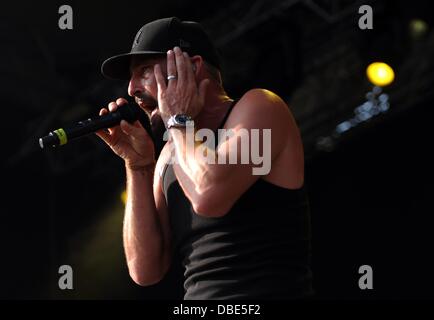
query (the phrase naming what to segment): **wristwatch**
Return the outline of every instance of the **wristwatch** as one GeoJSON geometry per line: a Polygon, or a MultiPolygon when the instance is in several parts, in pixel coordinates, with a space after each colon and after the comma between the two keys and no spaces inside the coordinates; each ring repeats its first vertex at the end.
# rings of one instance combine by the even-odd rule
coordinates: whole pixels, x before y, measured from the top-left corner
{"type": "Polygon", "coordinates": [[[182,127],[186,127],[188,121],[193,121],[192,117],[189,116],[185,114],[175,114],[170,117],[167,122],[167,129],[169,129],[173,127],[178,127],[176,128],[182,127]]]}

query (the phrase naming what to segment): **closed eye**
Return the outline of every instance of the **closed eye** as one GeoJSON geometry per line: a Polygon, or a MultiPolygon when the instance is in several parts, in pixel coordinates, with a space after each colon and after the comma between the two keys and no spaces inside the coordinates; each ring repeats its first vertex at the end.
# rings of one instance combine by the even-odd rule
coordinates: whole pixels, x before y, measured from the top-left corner
{"type": "Polygon", "coordinates": [[[151,67],[150,65],[144,65],[146,66],[142,66],[141,69],[141,73],[143,74],[147,72],[148,72],[151,67]]]}

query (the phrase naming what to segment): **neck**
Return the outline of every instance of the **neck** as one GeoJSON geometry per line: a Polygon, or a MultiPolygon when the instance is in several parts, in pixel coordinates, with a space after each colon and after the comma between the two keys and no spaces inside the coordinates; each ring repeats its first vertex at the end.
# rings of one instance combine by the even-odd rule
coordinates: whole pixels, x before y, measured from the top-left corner
{"type": "Polygon", "coordinates": [[[205,98],[205,103],[203,108],[196,118],[195,121],[195,126],[197,129],[204,128],[208,128],[212,130],[215,130],[223,119],[230,105],[233,100],[229,97],[221,86],[213,82],[209,84],[205,98]]]}

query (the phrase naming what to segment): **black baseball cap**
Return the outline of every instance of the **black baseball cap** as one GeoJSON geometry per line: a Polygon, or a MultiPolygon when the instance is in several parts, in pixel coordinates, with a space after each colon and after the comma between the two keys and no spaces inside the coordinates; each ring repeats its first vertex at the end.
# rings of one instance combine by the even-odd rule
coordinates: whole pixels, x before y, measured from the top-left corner
{"type": "Polygon", "coordinates": [[[130,80],[130,64],[133,56],[143,56],[151,58],[166,55],[167,51],[177,46],[182,50],[188,52],[189,56],[200,55],[208,63],[219,69],[221,68],[219,55],[208,35],[199,23],[191,21],[182,21],[174,16],[170,18],[165,18],[153,21],[144,25],[137,33],[134,39],[132,47],[129,53],[122,54],[111,57],[104,61],[101,67],[101,71],[104,76],[111,79],[130,80]]]}

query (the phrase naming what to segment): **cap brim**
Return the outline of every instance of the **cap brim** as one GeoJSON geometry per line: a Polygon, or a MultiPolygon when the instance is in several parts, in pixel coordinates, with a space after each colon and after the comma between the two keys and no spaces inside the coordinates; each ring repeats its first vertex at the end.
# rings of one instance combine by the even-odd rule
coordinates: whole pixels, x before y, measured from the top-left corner
{"type": "Polygon", "coordinates": [[[110,79],[117,80],[130,80],[130,70],[131,60],[133,56],[141,56],[150,58],[160,56],[167,53],[158,51],[138,51],[129,53],[117,55],[109,58],[102,63],[101,69],[101,73],[106,77],[110,79]]]}

